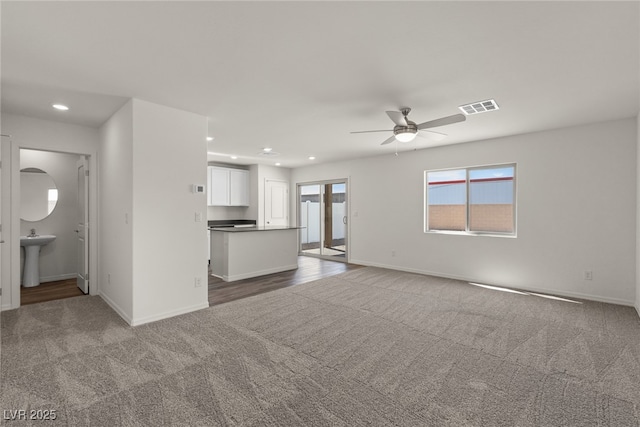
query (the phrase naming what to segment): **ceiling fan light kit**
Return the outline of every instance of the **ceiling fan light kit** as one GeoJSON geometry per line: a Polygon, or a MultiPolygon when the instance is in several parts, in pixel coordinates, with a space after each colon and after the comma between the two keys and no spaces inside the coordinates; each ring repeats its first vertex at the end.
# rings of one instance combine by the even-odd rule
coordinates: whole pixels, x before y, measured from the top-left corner
{"type": "Polygon", "coordinates": [[[413,140],[416,136],[417,132],[417,129],[413,131],[405,130],[404,130],[400,132],[395,132],[394,130],[395,138],[400,142],[409,142],[413,140]]]}

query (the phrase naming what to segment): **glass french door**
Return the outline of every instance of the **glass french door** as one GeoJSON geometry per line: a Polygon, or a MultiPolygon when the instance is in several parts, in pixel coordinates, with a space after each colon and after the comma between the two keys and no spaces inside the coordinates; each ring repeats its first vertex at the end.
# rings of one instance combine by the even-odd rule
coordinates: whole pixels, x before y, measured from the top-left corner
{"type": "Polygon", "coordinates": [[[302,227],[300,235],[300,254],[347,262],[347,180],[335,180],[302,184],[298,184],[298,224],[302,227]]]}

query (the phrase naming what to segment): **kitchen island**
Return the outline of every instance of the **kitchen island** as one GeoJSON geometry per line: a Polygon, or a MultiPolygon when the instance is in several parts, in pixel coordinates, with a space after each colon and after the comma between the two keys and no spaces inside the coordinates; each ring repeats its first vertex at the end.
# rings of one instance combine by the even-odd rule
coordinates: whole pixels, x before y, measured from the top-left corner
{"type": "Polygon", "coordinates": [[[228,282],[290,270],[298,268],[297,260],[298,254],[298,230],[302,227],[288,226],[254,227],[210,227],[211,239],[211,270],[213,275],[228,282]]]}

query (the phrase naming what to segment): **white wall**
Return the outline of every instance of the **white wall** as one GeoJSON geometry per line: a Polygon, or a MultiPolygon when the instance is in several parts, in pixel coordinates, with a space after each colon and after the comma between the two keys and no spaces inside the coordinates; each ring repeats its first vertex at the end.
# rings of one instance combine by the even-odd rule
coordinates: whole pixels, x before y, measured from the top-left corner
{"type": "Polygon", "coordinates": [[[633,305],[635,296],[636,244],[636,119],[615,121],[415,151],[402,152],[399,156],[389,155],[296,169],[292,170],[292,183],[349,177],[349,258],[351,262],[438,275],[486,283],[633,305]],[[423,170],[503,163],[516,162],[518,186],[517,238],[423,233],[423,170]],[[593,281],[584,281],[584,270],[593,270],[593,281]]]}
{"type": "MultiPolygon", "coordinates": [[[[53,180],[58,190],[58,203],[49,216],[39,221],[21,221],[20,235],[27,235],[33,227],[37,234],[51,234],[57,236],[54,241],[42,247],[40,253],[40,274],[41,282],[53,281],[76,277],[77,269],[77,235],[74,231],[77,227],[77,215],[78,191],[76,165],[80,155],[22,149],[20,153],[20,169],[32,167],[45,171],[53,180]]],[[[24,260],[24,250],[21,250],[21,270],[24,260]]],[[[41,194],[44,203],[46,206],[46,194],[41,194]]],[[[21,194],[21,202],[25,200],[25,194],[21,194]]]]}
{"type": "Polygon", "coordinates": [[[133,244],[133,296],[134,308],[132,324],[139,324],[199,309],[208,307],[208,279],[207,202],[205,193],[192,193],[192,184],[205,185],[207,176],[207,117],[134,99],[133,104],[133,244]],[[200,287],[194,286],[197,278],[200,282],[200,287]],[[198,213],[201,219],[198,223],[195,218],[198,213]]]}
{"type": "Polygon", "coordinates": [[[207,206],[207,220],[225,220],[248,219],[255,219],[255,217],[251,217],[250,212],[251,212],[250,207],[242,206],[207,206]]]}
{"type": "MultiPolygon", "coordinates": [[[[8,262],[10,266],[10,285],[6,285],[6,273],[3,272],[3,290],[2,309],[18,308],[20,304],[19,288],[20,284],[20,250],[19,237],[21,233],[20,215],[19,211],[20,201],[19,175],[20,165],[20,149],[27,149],[53,151],[61,153],[88,155],[90,170],[96,170],[96,155],[100,139],[98,130],[94,128],[44,120],[20,115],[2,114],[2,132],[12,135],[10,146],[10,157],[3,156],[3,160],[11,170],[11,190],[9,195],[3,194],[3,210],[9,205],[10,212],[8,225],[3,224],[3,237],[6,243],[3,250],[8,252],[8,262]]],[[[90,178],[90,193],[89,206],[91,223],[97,223],[97,180],[90,178]]],[[[90,267],[95,272],[97,268],[97,239],[92,239],[90,243],[90,267]]],[[[96,294],[98,285],[95,281],[90,293],[96,294]]],[[[3,263],[3,271],[6,267],[3,263]]]]}
{"type": "Polygon", "coordinates": [[[100,128],[99,171],[100,197],[99,201],[100,217],[99,235],[100,245],[99,261],[100,265],[100,296],[130,324],[133,318],[133,240],[131,216],[133,204],[133,102],[129,101],[100,128]]]}
{"type": "Polygon", "coordinates": [[[106,283],[101,289],[101,295],[130,325],[137,325],[208,307],[207,272],[206,194],[192,192],[192,184],[206,185],[206,117],[139,100],[133,98],[101,128],[102,144],[100,149],[101,211],[101,280],[106,283]],[[200,278],[200,287],[195,286],[195,278],[200,278]],[[196,222],[196,213],[201,214],[201,221],[196,222]]]}

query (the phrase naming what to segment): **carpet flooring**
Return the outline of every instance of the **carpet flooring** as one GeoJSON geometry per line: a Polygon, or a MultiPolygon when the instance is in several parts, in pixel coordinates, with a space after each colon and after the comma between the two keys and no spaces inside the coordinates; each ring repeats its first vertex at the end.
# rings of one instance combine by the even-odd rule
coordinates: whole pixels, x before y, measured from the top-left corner
{"type": "Polygon", "coordinates": [[[0,400],[4,425],[135,426],[629,426],[640,425],[640,321],[633,308],[587,301],[556,299],[525,293],[502,292],[458,281],[368,267],[302,285],[286,288],[135,328],[129,327],[98,297],[79,297],[37,304],[1,313],[0,400]],[[6,410],[55,410],[56,421],[9,421],[6,410]]]}

